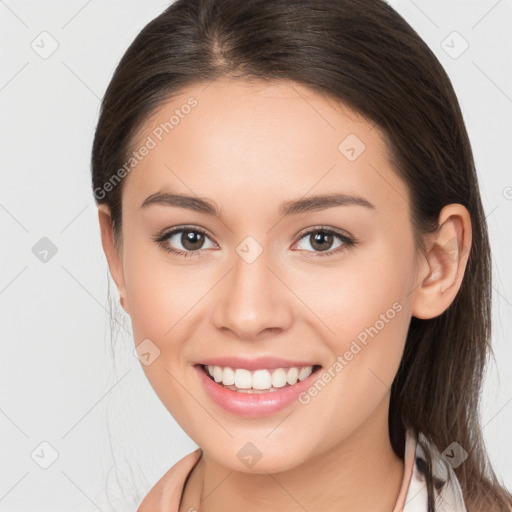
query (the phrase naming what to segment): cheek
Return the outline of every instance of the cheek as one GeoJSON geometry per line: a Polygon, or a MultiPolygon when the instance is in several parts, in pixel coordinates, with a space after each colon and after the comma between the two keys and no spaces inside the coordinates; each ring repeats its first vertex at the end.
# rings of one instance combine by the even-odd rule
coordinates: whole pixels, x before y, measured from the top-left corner
{"type": "Polygon", "coordinates": [[[337,265],[310,269],[302,275],[294,270],[288,271],[287,280],[293,284],[293,288],[309,308],[324,325],[324,332],[339,341],[338,351],[344,350],[346,340],[352,338],[377,323],[377,329],[382,330],[381,316],[385,324],[385,330],[390,331],[388,319],[395,324],[394,317],[399,316],[397,310],[406,308],[409,297],[413,263],[413,247],[407,248],[407,240],[400,245],[391,240],[374,241],[370,246],[353,251],[337,265]]]}
{"type": "Polygon", "coordinates": [[[321,319],[335,334],[322,328],[316,319],[316,328],[326,333],[323,338],[330,354],[330,360],[321,377],[312,386],[303,398],[306,409],[319,425],[319,437],[325,436],[325,443],[329,443],[341,436],[349,435],[373,415],[384,414],[383,403],[389,397],[390,389],[401,360],[410,318],[408,306],[404,302],[393,275],[389,273],[377,283],[370,281],[371,286],[366,287],[354,276],[343,283],[331,281],[329,296],[319,294],[316,305],[312,307],[321,319]],[[322,430],[322,425],[337,425],[328,436],[322,430]]]}
{"type": "Polygon", "coordinates": [[[205,292],[208,281],[208,272],[200,265],[182,265],[171,262],[171,257],[163,249],[151,247],[144,247],[140,244],[126,242],[124,267],[126,288],[130,314],[136,342],[141,338],[153,338],[163,341],[172,337],[173,331],[205,292]]]}
{"type": "Polygon", "coordinates": [[[389,241],[364,252],[347,259],[345,263],[327,272],[318,272],[314,279],[309,279],[309,287],[302,283],[296,295],[307,298],[307,305],[315,314],[314,325],[322,331],[333,362],[339,360],[342,367],[332,368],[332,373],[345,376],[337,380],[346,380],[345,385],[352,389],[352,385],[358,383],[359,389],[368,392],[374,386],[384,389],[392,383],[400,362],[410,320],[410,285],[413,257],[412,245],[407,249],[407,240],[401,246],[389,241]]]}
{"type": "Polygon", "coordinates": [[[187,406],[190,397],[180,384],[183,377],[182,372],[186,362],[185,340],[189,339],[193,326],[188,321],[194,314],[194,305],[199,306],[198,302],[207,289],[200,281],[207,278],[192,267],[171,264],[165,251],[156,251],[152,248],[144,248],[137,244],[126,243],[126,256],[124,263],[126,288],[133,335],[135,345],[146,343],[145,347],[150,347],[149,351],[153,360],[147,365],[141,360],[143,371],[157,395],[168,410],[177,418],[185,423],[187,406]]]}

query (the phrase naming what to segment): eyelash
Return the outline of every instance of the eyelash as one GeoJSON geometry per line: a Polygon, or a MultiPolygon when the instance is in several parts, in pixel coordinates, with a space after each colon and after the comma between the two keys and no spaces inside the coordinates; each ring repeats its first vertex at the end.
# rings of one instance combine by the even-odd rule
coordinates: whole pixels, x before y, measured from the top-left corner
{"type": "MultiPolygon", "coordinates": [[[[299,241],[311,234],[320,233],[332,235],[342,241],[344,244],[333,250],[325,251],[306,251],[304,252],[315,253],[307,257],[320,257],[331,256],[345,250],[357,245],[359,243],[355,239],[331,228],[326,228],[321,226],[317,226],[303,233],[299,237],[299,241]]],[[[154,239],[163,249],[170,253],[173,253],[184,257],[199,256],[202,250],[201,249],[193,251],[184,251],[170,247],[166,242],[171,236],[184,231],[199,233],[209,238],[211,238],[203,229],[187,226],[183,226],[178,228],[175,228],[154,239]]]]}

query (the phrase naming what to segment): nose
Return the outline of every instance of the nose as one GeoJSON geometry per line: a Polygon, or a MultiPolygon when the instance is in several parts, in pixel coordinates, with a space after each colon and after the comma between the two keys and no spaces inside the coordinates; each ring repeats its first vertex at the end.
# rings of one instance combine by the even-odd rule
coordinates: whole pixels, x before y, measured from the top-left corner
{"type": "Polygon", "coordinates": [[[213,323],[217,329],[230,333],[237,338],[249,340],[260,339],[268,335],[275,335],[289,328],[293,321],[292,294],[278,277],[279,271],[273,268],[265,251],[255,260],[249,263],[235,253],[233,260],[233,267],[220,284],[215,299],[215,308],[213,316],[213,323]]]}

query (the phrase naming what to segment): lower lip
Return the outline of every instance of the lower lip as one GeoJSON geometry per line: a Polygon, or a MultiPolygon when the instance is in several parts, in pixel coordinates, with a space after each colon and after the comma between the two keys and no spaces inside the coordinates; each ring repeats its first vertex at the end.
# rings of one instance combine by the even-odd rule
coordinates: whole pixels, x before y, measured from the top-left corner
{"type": "Polygon", "coordinates": [[[312,382],[316,379],[321,368],[318,369],[305,379],[292,386],[286,386],[277,391],[265,393],[251,394],[234,391],[226,388],[218,384],[207,375],[204,369],[200,364],[194,366],[206,391],[212,400],[225,410],[234,414],[247,417],[259,417],[268,415],[274,413],[283,409],[292,403],[304,391],[309,388],[312,382]]]}

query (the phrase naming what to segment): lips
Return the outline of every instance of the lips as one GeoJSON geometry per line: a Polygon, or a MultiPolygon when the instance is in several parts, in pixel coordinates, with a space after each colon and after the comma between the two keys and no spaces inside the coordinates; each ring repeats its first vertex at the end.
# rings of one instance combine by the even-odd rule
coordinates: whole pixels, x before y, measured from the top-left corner
{"type": "MultiPolygon", "coordinates": [[[[255,394],[244,393],[229,389],[217,383],[210,377],[202,364],[195,364],[194,368],[206,395],[216,404],[229,413],[240,416],[251,418],[266,416],[277,412],[295,403],[295,407],[299,406],[298,396],[307,390],[317,378],[321,369],[321,365],[316,365],[318,369],[306,378],[293,385],[283,387],[271,392],[263,392],[255,394]]],[[[220,362],[225,365],[228,360],[224,358],[215,360],[204,360],[220,362]]],[[[295,361],[286,361],[301,365],[306,363],[295,361]]],[[[240,359],[236,359],[236,364],[240,364],[240,359]]],[[[278,364],[284,364],[282,358],[278,364]]],[[[267,359],[264,364],[270,364],[267,359]]],[[[257,364],[261,364],[261,359],[257,364]]]]}
{"type": "Polygon", "coordinates": [[[215,366],[237,368],[250,370],[286,368],[296,367],[321,366],[317,361],[305,361],[284,359],[270,356],[255,358],[246,358],[236,357],[219,357],[204,359],[195,364],[206,366],[215,366]]]}

